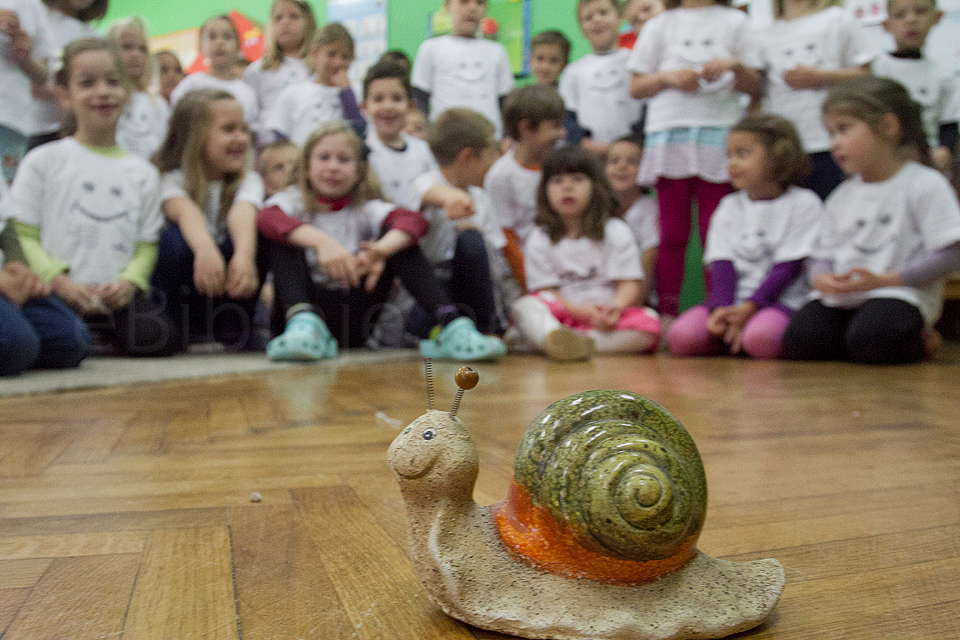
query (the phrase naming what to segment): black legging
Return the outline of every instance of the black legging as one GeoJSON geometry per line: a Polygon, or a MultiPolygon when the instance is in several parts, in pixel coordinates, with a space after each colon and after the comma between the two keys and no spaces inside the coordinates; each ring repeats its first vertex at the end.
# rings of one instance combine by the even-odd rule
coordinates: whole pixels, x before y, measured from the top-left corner
{"type": "Polygon", "coordinates": [[[333,336],[342,348],[354,348],[364,346],[388,298],[394,279],[398,278],[419,304],[429,311],[434,323],[445,324],[456,315],[455,309],[443,288],[437,281],[429,264],[418,245],[414,244],[387,259],[384,270],[373,291],[368,292],[362,287],[347,289],[318,284],[313,281],[304,248],[274,242],[269,249],[274,280],[276,305],[275,312],[279,318],[285,318],[290,307],[304,302],[314,306],[333,336]]]}
{"type": "MultiPolygon", "coordinates": [[[[501,333],[497,313],[493,281],[485,241],[481,232],[475,229],[468,229],[458,233],[452,259],[437,270],[445,274],[438,278],[461,314],[471,318],[482,333],[490,334],[501,333]]],[[[407,323],[408,331],[422,338],[427,338],[434,324],[429,318],[425,318],[424,310],[414,307],[407,323]]]]}
{"type": "Polygon", "coordinates": [[[878,298],[869,300],[857,308],[847,309],[827,306],[818,300],[809,302],[793,315],[783,337],[782,347],[784,358],[796,360],[848,360],[868,364],[900,364],[922,361],[926,355],[923,337],[924,321],[917,307],[899,299],[878,298]]]}

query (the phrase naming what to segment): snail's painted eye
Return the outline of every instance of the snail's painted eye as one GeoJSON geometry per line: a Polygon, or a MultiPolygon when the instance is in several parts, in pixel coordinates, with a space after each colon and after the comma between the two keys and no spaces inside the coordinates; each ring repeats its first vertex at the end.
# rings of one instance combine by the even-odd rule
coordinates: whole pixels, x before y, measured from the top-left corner
{"type": "Polygon", "coordinates": [[[424,431],[422,436],[424,440],[432,440],[436,435],[436,430],[432,428],[429,428],[424,431]]]}
{"type": "Polygon", "coordinates": [[[412,426],[408,426],[407,428],[403,430],[402,434],[407,434],[412,430],[412,426]]]}

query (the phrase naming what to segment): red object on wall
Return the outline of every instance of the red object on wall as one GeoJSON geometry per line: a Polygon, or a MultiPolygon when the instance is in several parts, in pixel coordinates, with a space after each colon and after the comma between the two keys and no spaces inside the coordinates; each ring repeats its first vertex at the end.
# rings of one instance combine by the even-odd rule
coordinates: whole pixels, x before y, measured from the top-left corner
{"type": "MultiPolygon", "coordinates": [[[[248,61],[252,62],[262,57],[265,50],[265,37],[261,28],[249,18],[235,10],[231,10],[228,15],[239,33],[241,42],[241,53],[248,61]]],[[[208,70],[208,64],[200,52],[198,44],[197,57],[187,69],[187,74],[208,70]]]]}

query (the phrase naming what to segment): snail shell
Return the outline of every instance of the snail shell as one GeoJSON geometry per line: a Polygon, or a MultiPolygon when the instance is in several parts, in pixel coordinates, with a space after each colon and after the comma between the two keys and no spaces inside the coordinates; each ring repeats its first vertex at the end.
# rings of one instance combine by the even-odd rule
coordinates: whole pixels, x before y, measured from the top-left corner
{"type": "Polygon", "coordinates": [[[598,390],[576,394],[552,404],[531,423],[516,452],[513,484],[506,500],[492,508],[503,542],[530,563],[549,572],[622,584],[637,584],[653,580],[680,568],[693,558],[706,513],[707,491],[703,466],[694,442],[681,424],[663,407],[637,394],[616,390],[598,390]]]}

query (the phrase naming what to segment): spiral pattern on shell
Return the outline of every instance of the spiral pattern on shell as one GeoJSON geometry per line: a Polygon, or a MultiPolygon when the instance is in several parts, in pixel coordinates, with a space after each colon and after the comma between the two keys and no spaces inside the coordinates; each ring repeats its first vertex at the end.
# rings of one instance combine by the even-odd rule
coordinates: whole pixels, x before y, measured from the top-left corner
{"type": "Polygon", "coordinates": [[[697,448],[684,427],[663,407],[637,394],[616,390],[595,390],[574,395],[550,405],[530,425],[517,450],[514,467],[515,482],[525,487],[535,502],[548,510],[556,521],[570,530],[586,547],[629,560],[657,560],[667,558],[697,540],[705,517],[707,496],[705,475],[697,448]]]}

